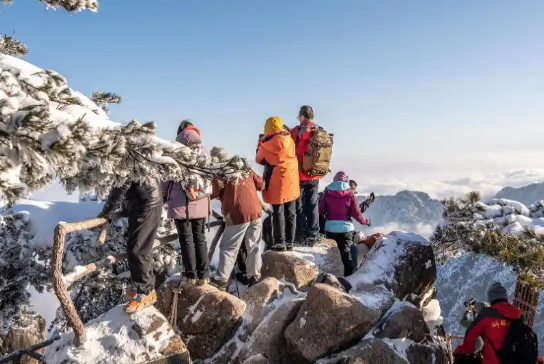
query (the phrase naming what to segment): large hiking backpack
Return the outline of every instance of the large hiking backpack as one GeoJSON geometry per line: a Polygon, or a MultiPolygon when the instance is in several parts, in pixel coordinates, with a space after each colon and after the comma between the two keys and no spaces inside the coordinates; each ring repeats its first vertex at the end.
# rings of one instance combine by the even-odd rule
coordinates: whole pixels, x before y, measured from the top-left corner
{"type": "Polygon", "coordinates": [[[490,342],[501,364],[532,364],[537,363],[538,355],[538,342],[537,337],[531,328],[524,323],[522,319],[518,319],[512,320],[508,319],[510,323],[505,339],[501,348],[498,351],[490,340],[490,342]]]}
{"type": "Polygon", "coordinates": [[[302,171],[313,177],[322,177],[330,172],[330,166],[332,155],[333,138],[335,134],[329,133],[320,127],[315,127],[311,129],[306,150],[302,156],[301,167],[302,171]]]}

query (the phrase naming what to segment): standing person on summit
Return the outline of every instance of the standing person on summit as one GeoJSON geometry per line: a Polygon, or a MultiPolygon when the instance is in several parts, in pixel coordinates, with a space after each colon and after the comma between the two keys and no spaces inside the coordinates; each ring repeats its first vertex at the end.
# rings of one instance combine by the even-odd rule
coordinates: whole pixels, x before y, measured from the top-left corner
{"type": "MultiPolygon", "coordinates": [[[[208,250],[205,232],[206,226],[206,219],[211,213],[210,196],[212,191],[211,184],[205,189],[198,185],[190,186],[183,186],[179,183],[172,181],[162,183],[164,198],[168,204],[168,218],[174,219],[179,239],[184,270],[183,279],[186,283],[203,285],[209,283],[209,273],[208,250]]],[[[180,132],[175,140],[194,150],[196,154],[206,153],[201,143],[200,130],[189,123],[179,127],[180,132]]]]}
{"type": "Polygon", "coordinates": [[[338,172],[335,176],[333,182],[327,186],[319,206],[319,215],[326,217],[325,230],[328,239],[335,240],[340,251],[342,260],[344,267],[344,276],[349,276],[354,272],[357,262],[353,260],[351,249],[353,243],[355,232],[355,227],[352,221],[352,218],[361,224],[370,226],[370,222],[363,216],[353,190],[350,188],[349,179],[344,172],[338,172]]]}
{"type": "Polygon", "coordinates": [[[311,106],[305,105],[300,108],[298,118],[300,125],[291,130],[291,134],[296,146],[296,151],[299,167],[300,193],[300,197],[297,202],[297,242],[304,245],[312,246],[321,241],[323,237],[320,233],[319,225],[318,198],[319,180],[323,178],[329,171],[330,160],[332,152],[332,135],[325,132],[323,128],[317,125],[314,121],[314,112],[311,106]]]}
{"type": "Polygon", "coordinates": [[[127,313],[134,313],[154,304],[157,299],[155,288],[153,245],[156,233],[160,224],[162,215],[162,201],[159,180],[154,180],[149,183],[129,183],[122,187],[114,187],[110,192],[98,217],[111,220],[113,213],[122,205],[123,214],[128,216],[127,249],[128,263],[133,284],[136,288],[127,294],[129,301],[125,309],[127,313]]]}
{"type": "Polygon", "coordinates": [[[267,119],[264,129],[264,135],[259,141],[256,156],[256,162],[264,166],[264,178],[265,186],[262,194],[264,202],[272,204],[272,230],[273,240],[272,249],[277,251],[292,250],[296,231],[296,202],[300,195],[298,169],[294,143],[289,133],[285,129],[281,117],[275,116],[267,119]]]}

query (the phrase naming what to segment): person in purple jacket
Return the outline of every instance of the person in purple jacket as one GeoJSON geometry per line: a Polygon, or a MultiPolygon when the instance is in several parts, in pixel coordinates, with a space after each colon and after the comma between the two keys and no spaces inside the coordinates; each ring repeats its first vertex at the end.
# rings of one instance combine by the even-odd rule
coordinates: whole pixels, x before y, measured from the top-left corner
{"type": "Polygon", "coordinates": [[[363,215],[353,190],[350,186],[348,176],[343,172],[338,172],[335,176],[333,182],[327,186],[319,206],[319,215],[325,217],[325,226],[326,238],[335,240],[340,251],[342,260],[344,267],[344,276],[349,276],[354,272],[356,264],[352,259],[351,248],[354,238],[355,227],[352,221],[354,219],[361,224],[370,226],[370,222],[363,215]]]}
{"type": "MultiPolygon", "coordinates": [[[[211,211],[210,198],[211,190],[198,192],[190,198],[190,192],[179,183],[171,181],[162,183],[163,196],[168,205],[168,218],[174,219],[179,238],[182,260],[184,269],[183,280],[191,284],[205,285],[209,283],[209,271],[208,250],[205,231],[206,227],[206,220],[211,211]]],[[[207,153],[201,143],[200,130],[189,123],[182,126],[178,129],[179,133],[176,140],[181,143],[193,149],[198,153],[207,153]]]]}

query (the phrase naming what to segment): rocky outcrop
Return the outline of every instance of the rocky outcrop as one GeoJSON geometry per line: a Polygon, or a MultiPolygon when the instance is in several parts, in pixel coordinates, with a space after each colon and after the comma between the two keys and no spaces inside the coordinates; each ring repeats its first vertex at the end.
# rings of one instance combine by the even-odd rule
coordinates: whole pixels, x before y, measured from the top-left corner
{"type": "Polygon", "coordinates": [[[292,356],[287,352],[286,347],[285,331],[290,324],[294,321],[305,299],[295,299],[285,303],[279,307],[259,325],[242,349],[239,358],[244,363],[251,358],[259,356],[265,358],[270,364],[294,364],[295,362],[292,356]]]}
{"type": "MultiPolygon", "coordinates": [[[[0,358],[4,354],[11,353],[23,348],[42,342],[46,340],[46,322],[44,318],[35,312],[27,311],[23,311],[13,322],[5,336],[0,336],[0,358]]],[[[31,364],[38,363],[38,361],[26,355],[21,359],[21,364],[31,364]]],[[[38,351],[38,353],[42,353],[43,349],[38,351]]]]}
{"type": "Polygon", "coordinates": [[[246,304],[245,316],[249,334],[251,334],[261,322],[265,315],[267,315],[273,308],[273,306],[269,305],[272,301],[279,297],[283,292],[284,285],[275,278],[270,277],[263,280],[257,284],[251,287],[243,294],[241,298],[246,304]]]}
{"type": "MultiPolygon", "coordinates": [[[[182,285],[178,297],[177,310],[178,314],[176,323],[185,340],[192,357],[196,359],[204,359],[212,357],[231,337],[242,322],[241,318],[246,308],[245,302],[210,285],[201,286],[189,285],[182,285]]],[[[173,297],[172,289],[180,287],[179,278],[174,278],[164,283],[159,292],[159,301],[156,307],[169,318],[171,314],[173,297]]]]}
{"type": "Polygon", "coordinates": [[[337,352],[347,348],[361,339],[377,322],[385,311],[394,303],[390,296],[375,297],[371,299],[375,305],[369,305],[358,300],[354,297],[330,286],[322,284],[317,284],[309,288],[307,297],[295,320],[290,324],[285,333],[287,341],[287,349],[299,363],[311,363],[327,354],[337,352]]]}
{"type": "Polygon", "coordinates": [[[318,271],[317,266],[291,252],[283,252],[267,251],[263,256],[263,263],[261,272],[262,278],[266,278],[270,277],[293,283],[298,288],[306,287],[317,277],[318,271]]]}
{"type": "Polygon", "coordinates": [[[413,305],[407,302],[399,302],[391,308],[377,324],[372,332],[375,337],[384,339],[386,338],[390,339],[405,338],[412,340],[417,343],[422,342],[430,332],[425,321],[421,311],[419,310],[413,305]]]}
{"type": "Polygon", "coordinates": [[[349,349],[325,359],[320,360],[315,363],[319,364],[399,364],[409,364],[406,360],[389,345],[384,340],[373,338],[363,340],[349,349]]]}
{"type": "Polygon", "coordinates": [[[170,358],[175,358],[176,363],[187,364],[191,362],[189,353],[184,343],[169,324],[164,316],[153,306],[131,315],[124,313],[124,305],[120,305],[94,320],[90,321],[86,326],[87,340],[84,346],[77,348],[73,347],[74,332],[63,333],[59,340],[46,348],[44,354],[44,361],[50,363],[79,364],[92,364],[101,362],[142,364],[147,363],[165,363],[170,358]]]}
{"type": "Polygon", "coordinates": [[[432,248],[427,240],[416,234],[395,231],[389,234],[378,241],[366,256],[365,260],[357,272],[348,278],[355,291],[362,290],[367,286],[383,285],[393,292],[398,299],[403,300],[410,296],[421,296],[430,290],[436,278],[436,268],[434,254],[432,248]]]}

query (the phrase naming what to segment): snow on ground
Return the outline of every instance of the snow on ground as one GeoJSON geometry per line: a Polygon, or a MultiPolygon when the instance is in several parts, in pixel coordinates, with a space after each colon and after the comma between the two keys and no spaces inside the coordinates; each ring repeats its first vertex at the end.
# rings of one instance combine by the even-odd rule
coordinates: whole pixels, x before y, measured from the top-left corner
{"type": "Polygon", "coordinates": [[[163,357],[160,353],[170,345],[172,338],[176,335],[162,314],[155,307],[150,307],[130,316],[124,312],[124,305],[119,305],[86,325],[87,340],[81,348],[73,346],[74,333],[70,332],[62,335],[61,339],[45,349],[44,358],[48,363],[54,363],[75,362],[79,364],[101,363],[106,364],[130,364],[143,363],[163,357]]]}

